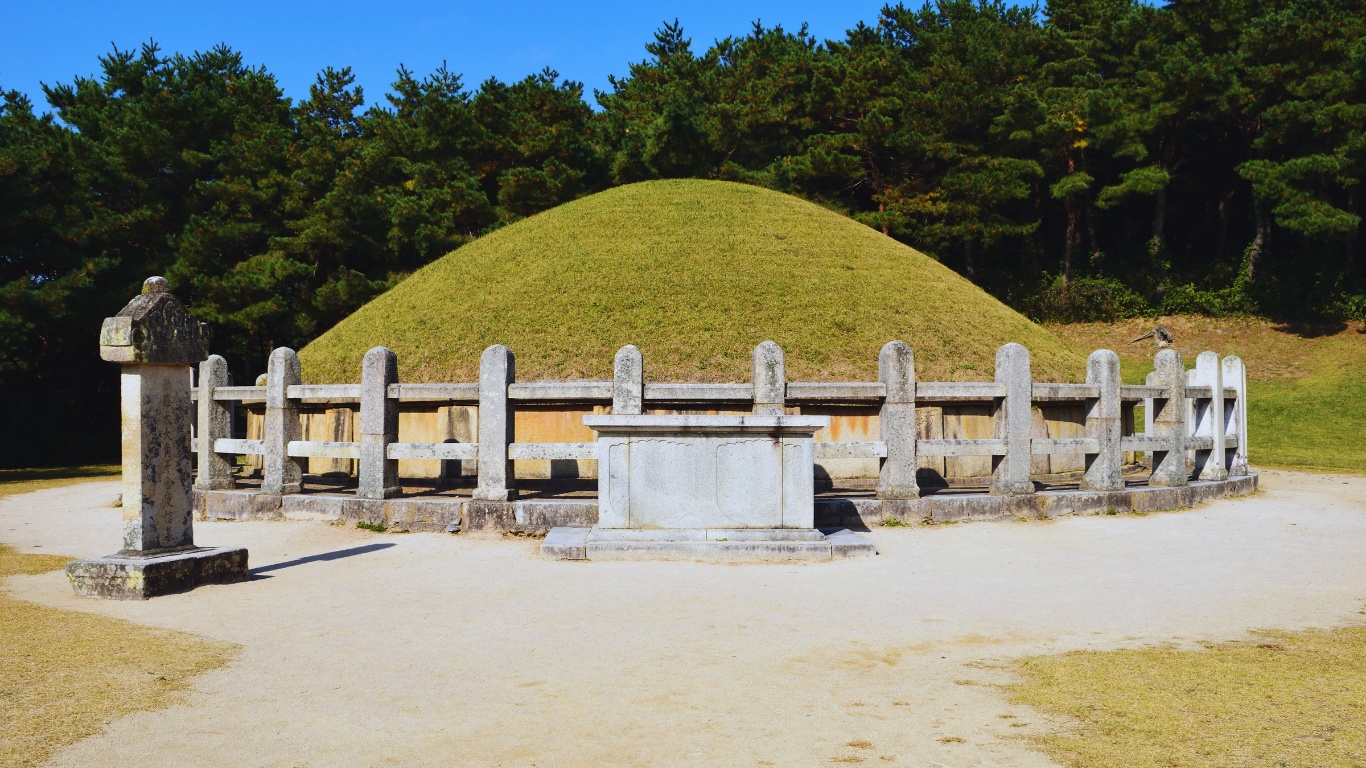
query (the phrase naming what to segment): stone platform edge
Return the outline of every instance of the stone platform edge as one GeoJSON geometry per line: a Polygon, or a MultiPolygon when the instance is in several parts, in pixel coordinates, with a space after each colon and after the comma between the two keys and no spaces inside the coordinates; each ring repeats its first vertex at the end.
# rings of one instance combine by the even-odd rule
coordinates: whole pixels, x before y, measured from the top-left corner
{"type": "Polygon", "coordinates": [[[877,555],[875,542],[844,527],[810,531],[810,536],[791,536],[795,531],[782,529],[708,530],[701,536],[679,536],[680,531],[669,529],[601,529],[580,527],[557,527],[550,530],[541,545],[541,557],[554,560],[698,560],[728,562],[822,561],[877,555]],[[624,532],[635,535],[612,536],[624,532]]]}
{"type": "MultiPolygon", "coordinates": [[[[499,530],[540,534],[557,527],[589,528],[597,523],[597,499],[533,499],[501,502],[415,496],[383,500],[359,499],[351,495],[320,493],[278,495],[246,490],[194,490],[194,513],[198,520],[260,520],[283,519],[356,520],[406,531],[442,531],[458,525],[465,530],[499,530]]],[[[1251,494],[1258,488],[1258,476],[1253,474],[1220,481],[1194,481],[1184,487],[1133,487],[1118,491],[1050,490],[1012,496],[981,493],[938,493],[911,500],[882,500],[871,498],[818,498],[815,503],[816,527],[871,527],[891,518],[907,524],[1054,518],[1068,516],[1175,510],[1214,500],[1251,494]]]]}
{"type": "Polygon", "coordinates": [[[245,581],[249,578],[248,553],[245,548],[219,547],[195,547],[182,550],[149,554],[122,552],[107,556],[71,562],[67,567],[67,575],[76,596],[128,600],[139,600],[186,591],[205,584],[225,584],[245,581]]]}

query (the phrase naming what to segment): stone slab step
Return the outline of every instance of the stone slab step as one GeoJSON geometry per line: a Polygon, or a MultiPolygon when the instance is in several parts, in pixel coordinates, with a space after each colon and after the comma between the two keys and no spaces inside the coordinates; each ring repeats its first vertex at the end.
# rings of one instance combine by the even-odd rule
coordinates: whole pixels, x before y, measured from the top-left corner
{"type": "Polygon", "coordinates": [[[875,555],[877,546],[871,539],[844,528],[835,528],[817,531],[743,529],[738,538],[730,538],[738,532],[734,529],[635,530],[558,527],[550,531],[541,546],[542,557],[560,560],[696,560],[726,562],[828,561],[832,559],[875,555]],[[770,534],[770,538],[761,538],[762,534],[770,534]]]}

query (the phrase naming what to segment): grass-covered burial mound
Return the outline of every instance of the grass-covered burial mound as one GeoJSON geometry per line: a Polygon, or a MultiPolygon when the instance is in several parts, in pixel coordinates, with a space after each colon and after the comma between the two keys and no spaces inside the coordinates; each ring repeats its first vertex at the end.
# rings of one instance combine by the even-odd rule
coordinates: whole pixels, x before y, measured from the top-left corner
{"type": "Polygon", "coordinates": [[[426,266],[325,333],[301,352],[305,379],[311,382],[358,381],[363,352],[378,344],[396,350],[403,381],[475,381],[482,349],[499,342],[515,351],[519,380],[610,378],[614,352],[628,342],[642,348],[647,379],[659,381],[748,381],[752,347],[771,338],[785,349],[789,377],[802,380],[876,380],[878,351],[887,340],[902,339],[914,346],[921,379],[965,380],[990,378],[996,347],[1014,340],[1032,352],[1036,379],[1075,380],[1083,375],[1084,355],[932,259],[842,215],[794,197],[758,187],[717,181],[673,180],[627,185],[574,201],[489,234],[426,266]]]}

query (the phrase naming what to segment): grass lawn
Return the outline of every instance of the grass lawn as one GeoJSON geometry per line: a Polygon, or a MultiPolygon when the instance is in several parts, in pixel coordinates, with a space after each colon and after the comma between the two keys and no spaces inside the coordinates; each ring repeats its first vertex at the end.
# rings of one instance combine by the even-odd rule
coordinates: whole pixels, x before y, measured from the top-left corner
{"type": "MultiPolygon", "coordinates": [[[[1187,365],[1193,367],[1196,355],[1205,350],[1238,355],[1246,361],[1248,378],[1249,457],[1253,465],[1366,473],[1366,368],[1366,325],[1354,324],[1314,328],[1286,326],[1256,319],[1162,318],[1160,322],[1172,329],[1187,365]]],[[[1137,320],[1113,324],[1082,324],[1049,327],[1057,334],[1082,349],[1111,348],[1120,354],[1123,379],[1129,383],[1141,383],[1152,368],[1152,346],[1127,344],[1153,323],[1137,320]]]]}
{"type": "MultiPolygon", "coordinates": [[[[173,702],[177,693],[187,689],[191,677],[226,664],[235,652],[235,645],[208,641],[180,632],[151,628],[107,617],[45,607],[17,600],[0,590],[0,640],[5,668],[0,677],[0,765],[19,767],[40,765],[61,747],[98,733],[105,725],[126,714],[165,706],[173,702]]],[[[81,467],[62,469],[0,471],[0,496],[110,477],[117,467],[81,467]]],[[[62,556],[23,554],[0,544],[0,578],[63,569],[69,559],[62,556]]]]}
{"type": "Polygon", "coordinates": [[[323,334],[299,353],[306,381],[357,382],[365,350],[381,343],[397,352],[400,376],[406,381],[475,381],[482,349],[498,342],[516,353],[518,379],[611,378],[613,355],[625,343],[642,349],[648,381],[749,381],[752,348],[767,338],[783,346],[789,375],[801,380],[876,381],[878,351],[888,341],[900,338],[913,346],[921,380],[990,380],[997,347],[1011,341],[1028,346],[1039,379],[1076,381],[1084,377],[1084,356],[940,263],[846,216],[776,191],[721,181],[669,180],[627,185],[579,199],[493,232],[424,267],[323,334]]]}
{"type": "Polygon", "coordinates": [[[1074,768],[1169,768],[1176,765],[1240,768],[1344,768],[1366,765],[1366,626],[1328,631],[1264,634],[1251,641],[1209,645],[1203,650],[1152,649],[1073,653],[1027,659],[1017,667],[1024,681],[1008,690],[1011,698],[1068,723],[1033,740],[1036,746],[1064,765],[1074,768]]]}
{"type": "Polygon", "coordinates": [[[115,480],[119,478],[121,469],[119,465],[85,465],[87,466],[16,469],[0,469],[0,497],[44,489],[86,482],[115,480]]]}

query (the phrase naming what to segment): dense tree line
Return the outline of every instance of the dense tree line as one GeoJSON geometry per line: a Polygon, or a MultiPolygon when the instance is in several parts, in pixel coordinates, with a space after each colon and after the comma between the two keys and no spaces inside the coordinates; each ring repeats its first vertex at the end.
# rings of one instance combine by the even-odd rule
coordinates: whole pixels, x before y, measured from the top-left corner
{"type": "Polygon", "coordinates": [[[1366,3],[1361,0],[1185,0],[1156,7],[1132,0],[1055,0],[1043,8],[1011,7],[998,0],[945,0],[920,7],[890,6],[837,41],[755,24],[750,32],[696,51],[677,23],[663,25],[641,61],[588,104],[583,87],[548,70],[511,84],[489,79],[472,90],[446,68],[421,78],[403,68],[383,102],[368,106],[348,69],[326,69],[301,101],[286,99],[273,76],[225,46],[191,56],[165,55],[153,45],[103,56],[101,75],[45,88],[50,114],[10,91],[0,107],[0,389],[7,397],[0,428],[31,440],[7,442],[0,463],[83,459],[112,453],[114,377],[94,356],[95,329],[152,274],[163,274],[216,333],[215,346],[240,374],[259,371],[271,346],[300,346],[417,267],[492,229],[608,186],[661,177],[717,177],[767,186],[817,200],[930,254],[1038,319],[1100,319],[1156,312],[1252,313],[1291,318],[1346,318],[1366,315],[1359,261],[1361,182],[1366,165],[1366,3]]]}

